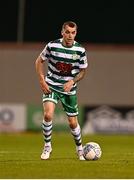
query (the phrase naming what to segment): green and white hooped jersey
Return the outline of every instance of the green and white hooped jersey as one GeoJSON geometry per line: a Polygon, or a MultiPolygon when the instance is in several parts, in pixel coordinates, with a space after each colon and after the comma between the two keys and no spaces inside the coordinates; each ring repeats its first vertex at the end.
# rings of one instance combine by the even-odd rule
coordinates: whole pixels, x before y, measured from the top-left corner
{"type": "Polygon", "coordinates": [[[62,93],[71,95],[72,94],[76,94],[76,90],[77,84],[74,84],[70,92],[69,93],[65,92],[64,93],[63,87],[64,83],[65,83],[69,80],[73,79],[80,71],[80,69],[85,68],[88,66],[86,52],[85,53],[85,48],[81,46],[78,42],[74,41],[74,43],[72,47],[66,47],[62,45],[62,38],[54,41],[49,42],[45,47],[41,53],[40,55],[43,60],[47,60],[48,62],[48,72],[46,78],[45,78],[50,87],[51,88],[57,91],[62,93]]]}

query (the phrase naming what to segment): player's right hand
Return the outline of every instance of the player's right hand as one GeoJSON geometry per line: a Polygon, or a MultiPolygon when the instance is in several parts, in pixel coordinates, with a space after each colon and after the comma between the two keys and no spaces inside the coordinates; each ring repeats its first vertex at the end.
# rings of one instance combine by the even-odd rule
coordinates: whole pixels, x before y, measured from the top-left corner
{"type": "Polygon", "coordinates": [[[46,82],[40,82],[40,85],[42,90],[44,94],[50,94],[51,92],[51,90],[46,82]]]}

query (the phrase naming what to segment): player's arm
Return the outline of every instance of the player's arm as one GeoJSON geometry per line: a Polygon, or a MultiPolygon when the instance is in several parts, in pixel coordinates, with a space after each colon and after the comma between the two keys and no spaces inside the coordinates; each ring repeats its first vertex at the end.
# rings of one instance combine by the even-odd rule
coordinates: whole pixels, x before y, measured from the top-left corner
{"type": "Polygon", "coordinates": [[[36,59],[35,64],[35,66],[37,74],[39,78],[39,82],[42,90],[45,94],[47,94],[51,93],[51,90],[50,90],[48,85],[45,80],[44,71],[44,61],[40,56],[36,59]]]}
{"type": "Polygon", "coordinates": [[[82,79],[84,78],[86,72],[86,68],[82,69],[80,69],[80,71],[73,79],[68,81],[68,82],[64,84],[64,90],[65,92],[69,92],[74,84],[78,82],[82,79]]]}
{"type": "Polygon", "coordinates": [[[81,69],[79,73],[74,77],[73,82],[74,84],[78,82],[79,81],[84,78],[86,72],[86,68],[82,69],[81,69]]]}

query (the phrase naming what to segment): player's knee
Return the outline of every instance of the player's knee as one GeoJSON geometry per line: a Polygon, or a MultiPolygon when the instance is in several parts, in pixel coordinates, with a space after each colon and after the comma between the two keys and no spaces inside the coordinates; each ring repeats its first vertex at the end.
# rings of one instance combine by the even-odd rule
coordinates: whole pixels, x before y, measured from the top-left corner
{"type": "Polygon", "coordinates": [[[52,114],[48,112],[46,112],[45,114],[44,112],[44,117],[45,121],[49,121],[48,122],[52,120],[52,114]]]}

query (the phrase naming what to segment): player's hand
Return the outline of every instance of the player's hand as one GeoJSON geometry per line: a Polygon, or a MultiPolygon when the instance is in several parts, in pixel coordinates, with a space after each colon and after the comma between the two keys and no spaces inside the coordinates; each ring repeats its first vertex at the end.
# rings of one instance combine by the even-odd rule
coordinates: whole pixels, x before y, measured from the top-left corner
{"type": "Polygon", "coordinates": [[[42,90],[44,94],[50,94],[51,92],[51,90],[46,82],[40,82],[40,85],[42,90]]]}
{"type": "Polygon", "coordinates": [[[70,92],[71,88],[72,89],[74,82],[73,80],[69,80],[69,81],[65,83],[63,87],[65,92],[70,92]]]}

